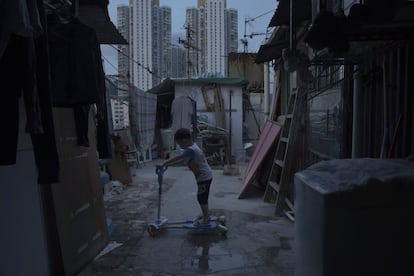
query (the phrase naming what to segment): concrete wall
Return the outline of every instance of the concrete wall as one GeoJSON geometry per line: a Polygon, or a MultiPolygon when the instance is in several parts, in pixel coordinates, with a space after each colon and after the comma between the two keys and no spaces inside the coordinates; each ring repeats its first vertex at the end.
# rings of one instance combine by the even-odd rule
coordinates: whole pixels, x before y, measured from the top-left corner
{"type": "Polygon", "coordinates": [[[37,174],[33,150],[30,137],[24,130],[25,122],[24,106],[20,104],[20,123],[19,140],[16,165],[6,166],[0,166],[0,178],[1,182],[0,189],[0,267],[0,275],[50,275],[47,256],[47,252],[40,197],[37,181],[37,174]]]}
{"type": "Polygon", "coordinates": [[[342,159],[321,162],[295,174],[295,238],[296,266],[295,275],[299,276],[358,275],[414,275],[414,269],[412,262],[414,255],[414,225],[411,218],[414,212],[414,163],[400,160],[366,159],[342,159]]]}
{"type": "MultiPolygon", "coordinates": [[[[217,85],[221,92],[223,98],[225,113],[226,128],[228,129],[230,121],[229,120],[229,105],[230,101],[229,97],[230,91],[233,91],[231,98],[232,98],[232,112],[231,116],[232,136],[231,143],[232,141],[232,155],[236,151],[244,148],[243,143],[243,135],[242,131],[243,127],[243,111],[242,88],[241,86],[229,85],[217,85]]],[[[185,96],[189,96],[197,102],[197,115],[207,115],[209,124],[215,125],[215,116],[214,112],[208,111],[201,91],[202,84],[195,84],[181,83],[177,82],[175,85],[175,97],[185,96]]],[[[213,102],[212,97],[209,101],[213,102]]],[[[208,93],[212,93],[211,89],[208,93]]]]}
{"type": "Polygon", "coordinates": [[[266,120],[264,112],[264,97],[263,93],[249,93],[250,102],[254,110],[252,110],[248,107],[246,107],[246,111],[244,115],[245,117],[245,126],[247,130],[249,140],[258,140],[260,136],[260,132],[265,124],[266,120]]]}
{"type": "Polygon", "coordinates": [[[247,90],[262,90],[264,87],[264,64],[258,64],[254,62],[256,54],[250,53],[229,53],[228,58],[228,77],[236,77],[234,78],[242,77],[246,78],[250,81],[247,87],[247,90]]]}

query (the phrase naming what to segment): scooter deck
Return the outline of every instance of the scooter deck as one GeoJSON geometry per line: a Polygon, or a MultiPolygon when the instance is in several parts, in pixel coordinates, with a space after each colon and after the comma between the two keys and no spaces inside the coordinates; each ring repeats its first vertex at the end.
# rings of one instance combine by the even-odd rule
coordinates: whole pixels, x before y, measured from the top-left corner
{"type": "Polygon", "coordinates": [[[180,224],[168,224],[170,225],[165,227],[169,228],[182,228],[190,230],[211,231],[218,231],[224,234],[227,232],[227,228],[223,225],[225,225],[225,217],[223,216],[220,217],[216,216],[210,216],[210,219],[208,224],[199,224],[195,223],[200,220],[201,218],[202,217],[197,217],[189,219],[184,223],[180,224]]]}
{"type": "Polygon", "coordinates": [[[190,229],[199,229],[212,230],[217,228],[219,223],[213,222],[212,221],[207,224],[203,224],[197,225],[193,222],[186,223],[182,225],[183,228],[190,229]]]}
{"type": "MultiPolygon", "coordinates": [[[[201,219],[201,217],[194,217],[192,218],[188,218],[188,219],[184,221],[172,222],[168,222],[168,225],[187,224],[191,223],[193,224],[197,221],[201,219]]],[[[217,216],[210,216],[209,221],[212,222],[216,222],[220,220],[220,219],[225,220],[225,217],[222,216],[221,218],[217,216]]]]}
{"type": "Polygon", "coordinates": [[[185,220],[187,221],[177,222],[168,222],[168,219],[162,217],[149,225],[147,229],[148,233],[152,236],[154,236],[161,230],[167,228],[182,228],[190,230],[198,230],[215,231],[219,231],[224,234],[227,232],[227,228],[224,226],[225,222],[225,217],[223,216],[219,217],[215,216],[210,216],[210,220],[208,224],[196,224],[197,221],[200,220],[200,217],[196,217],[185,220]]]}

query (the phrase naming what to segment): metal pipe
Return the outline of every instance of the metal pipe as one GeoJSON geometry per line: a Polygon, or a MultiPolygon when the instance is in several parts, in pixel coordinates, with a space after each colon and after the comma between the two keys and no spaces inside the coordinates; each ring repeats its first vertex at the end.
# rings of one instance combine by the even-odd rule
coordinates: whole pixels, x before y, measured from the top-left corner
{"type": "Polygon", "coordinates": [[[293,48],[293,1],[295,0],[290,0],[289,18],[289,44],[291,51],[293,48]]]}
{"type": "Polygon", "coordinates": [[[387,85],[388,87],[387,81],[388,79],[386,67],[386,60],[387,56],[385,53],[383,56],[382,65],[383,79],[382,88],[383,103],[382,101],[383,107],[383,135],[382,139],[381,146],[380,158],[383,159],[387,157],[386,155],[388,150],[388,131],[389,133],[388,124],[388,115],[387,96],[387,85]]]}
{"type": "MultiPolygon", "coordinates": [[[[269,64],[267,61],[264,65],[264,114],[266,119],[268,119],[269,113],[269,108],[270,90],[270,78],[269,76],[270,72],[269,68],[269,64]]],[[[254,110],[253,111],[254,113],[254,110]]]]}
{"type": "Polygon", "coordinates": [[[228,146],[229,144],[229,150],[230,156],[228,157],[230,162],[229,161],[230,166],[231,164],[232,149],[232,98],[233,90],[229,90],[229,137],[228,142],[229,140],[228,146]]]}
{"type": "Polygon", "coordinates": [[[353,83],[353,111],[352,134],[352,158],[357,158],[361,156],[361,136],[362,130],[361,132],[362,126],[362,112],[361,108],[362,102],[360,90],[360,69],[358,65],[354,66],[353,83]]]}

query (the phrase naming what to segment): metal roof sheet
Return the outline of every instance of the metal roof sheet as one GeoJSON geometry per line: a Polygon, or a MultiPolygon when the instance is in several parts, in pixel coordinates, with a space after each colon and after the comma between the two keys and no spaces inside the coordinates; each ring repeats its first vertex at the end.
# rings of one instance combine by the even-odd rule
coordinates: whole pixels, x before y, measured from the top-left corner
{"type": "Polygon", "coordinates": [[[118,31],[115,26],[110,20],[107,10],[102,8],[102,5],[83,5],[81,4],[78,9],[78,17],[80,21],[87,25],[95,30],[100,44],[128,44],[124,37],[118,31]]]}

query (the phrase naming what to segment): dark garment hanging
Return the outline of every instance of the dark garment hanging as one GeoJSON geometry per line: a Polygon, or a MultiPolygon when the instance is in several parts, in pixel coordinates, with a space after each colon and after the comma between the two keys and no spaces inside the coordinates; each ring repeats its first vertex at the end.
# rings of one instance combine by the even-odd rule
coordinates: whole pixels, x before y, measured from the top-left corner
{"type": "Polygon", "coordinates": [[[171,109],[171,105],[165,104],[159,104],[157,110],[157,114],[160,128],[165,129],[171,127],[172,122],[171,109]]]}
{"type": "Polygon", "coordinates": [[[96,116],[97,124],[97,148],[100,159],[110,159],[113,157],[112,152],[112,145],[110,135],[109,123],[108,108],[107,94],[105,92],[105,96],[97,103],[97,112],[96,116]]]}
{"type": "Polygon", "coordinates": [[[100,158],[110,158],[112,154],[108,123],[106,94],[104,73],[102,63],[100,46],[95,31],[75,18],[67,23],[62,23],[54,17],[50,15],[49,20],[49,39],[51,62],[51,71],[53,98],[53,105],[57,107],[69,107],[74,108],[75,116],[75,122],[77,131],[78,145],[83,146],[89,146],[87,127],[89,118],[85,112],[85,106],[92,104],[96,104],[97,110],[96,120],[97,124],[97,146],[100,158]]]}
{"type": "Polygon", "coordinates": [[[19,106],[18,102],[21,95],[21,88],[22,76],[19,72],[18,68],[27,68],[27,61],[23,55],[25,48],[23,43],[25,39],[12,36],[9,41],[3,55],[0,59],[0,80],[1,88],[0,115],[0,122],[2,129],[0,149],[0,165],[12,165],[16,163],[16,155],[18,140],[19,106]]]}
{"type": "Polygon", "coordinates": [[[44,130],[42,134],[36,133],[32,133],[31,137],[34,148],[35,158],[38,169],[38,184],[44,184],[57,183],[60,179],[60,169],[59,158],[56,146],[55,134],[53,117],[51,91],[48,42],[46,17],[42,0],[37,0],[38,9],[41,23],[44,29],[42,35],[35,38],[35,45],[37,62],[36,65],[36,75],[39,101],[42,118],[41,119],[44,130]]]}
{"type": "Polygon", "coordinates": [[[101,70],[102,64],[97,37],[95,31],[75,18],[68,23],[62,23],[49,20],[49,40],[53,104],[56,107],[72,107],[76,105],[80,105],[93,104],[97,103],[104,92],[101,81],[101,70]]]}
{"type": "Polygon", "coordinates": [[[44,35],[37,37],[33,42],[33,38],[26,38],[15,35],[11,35],[10,39],[3,55],[0,59],[0,82],[2,85],[2,99],[0,102],[0,123],[5,131],[2,135],[3,144],[0,144],[0,165],[12,165],[16,163],[16,154],[18,141],[19,117],[19,109],[18,104],[20,96],[23,94],[27,118],[26,131],[31,132],[31,136],[37,169],[38,169],[38,184],[45,184],[55,183],[59,181],[59,162],[55,140],[49,84],[48,71],[47,41],[44,35]],[[41,122],[32,125],[34,113],[41,118],[41,122]]]}
{"type": "Polygon", "coordinates": [[[90,105],[84,105],[82,106],[76,106],[72,109],[74,110],[76,132],[77,134],[77,140],[78,138],[77,144],[80,146],[89,147],[88,130],[90,105]]]}
{"type": "Polygon", "coordinates": [[[1,121],[5,122],[1,125],[6,131],[2,138],[6,142],[1,146],[4,146],[1,156],[0,164],[5,165],[11,165],[16,163],[16,155],[18,140],[19,106],[18,102],[23,93],[26,112],[26,126],[25,128],[28,133],[42,133],[43,129],[40,118],[40,112],[35,73],[35,46],[32,38],[23,37],[12,34],[9,39],[2,57],[0,59],[0,81],[4,90],[2,94],[1,110],[1,121]]]}

